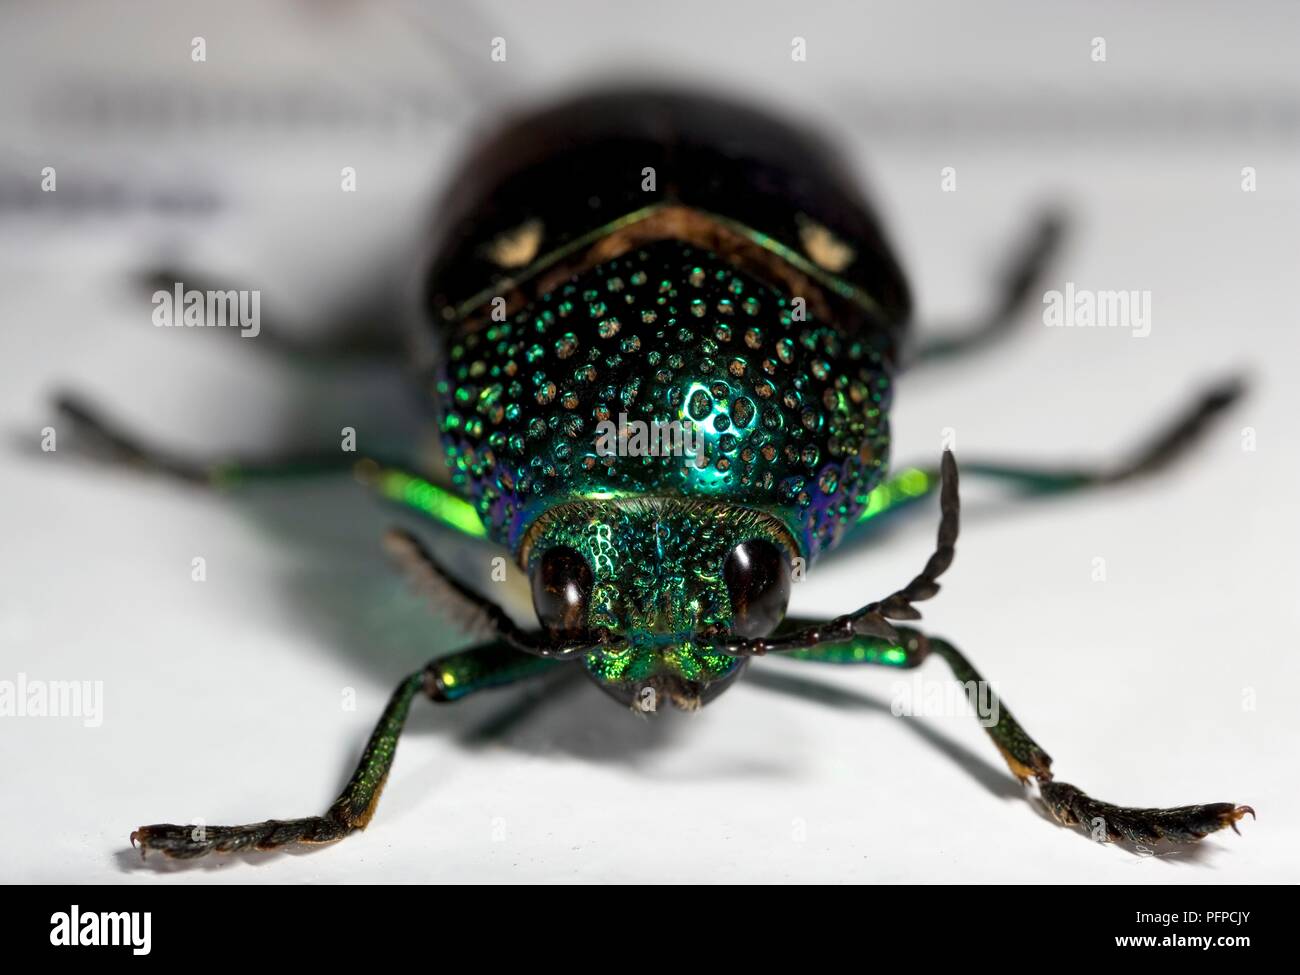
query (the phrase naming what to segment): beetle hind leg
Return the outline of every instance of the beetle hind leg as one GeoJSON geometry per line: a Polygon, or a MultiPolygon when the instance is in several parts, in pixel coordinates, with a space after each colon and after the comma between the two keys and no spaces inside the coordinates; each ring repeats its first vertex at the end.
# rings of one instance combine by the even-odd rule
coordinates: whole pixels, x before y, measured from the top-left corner
{"type": "Polygon", "coordinates": [[[922,342],[912,358],[912,366],[950,358],[980,349],[995,342],[1010,330],[1018,318],[1057,252],[1064,234],[1066,221],[1062,213],[1056,210],[1046,210],[1040,214],[1026,240],[1014,254],[998,282],[998,288],[991,306],[974,323],[922,342]]]}

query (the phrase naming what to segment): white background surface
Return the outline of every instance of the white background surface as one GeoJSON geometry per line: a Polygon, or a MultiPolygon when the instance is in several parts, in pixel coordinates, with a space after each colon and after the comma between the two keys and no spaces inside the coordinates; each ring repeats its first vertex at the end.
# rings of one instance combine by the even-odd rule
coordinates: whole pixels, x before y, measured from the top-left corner
{"type": "MultiPolygon", "coordinates": [[[[104,725],[90,730],[74,719],[0,718],[0,880],[152,882],[494,881],[1273,882],[1297,880],[1297,430],[1295,263],[1300,247],[1294,6],[929,4],[807,6],[660,2],[648,5],[492,4],[414,15],[419,5],[161,4],[9,6],[0,36],[7,189],[55,164],[61,197],[83,180],[118,180],[130,190],[198,185],[224,201],[212,217],[178,222],[136,212],[5,215],[0,225],[0,402],[7,439],[0,492],[0,676],[104,681],[104,725]],[[961,645],[1054,760],[1058,777],[1124,805],[1250,802],[1260,819],[1169,856],[1143,857],[1045,822],[970,717],[893,718],[894,672],[767,661],[700,715],[630,716],[581,679],[489,694],[446,709],[417,703],[378,815],[365,833],[313,852],[210,859],[179,868],[129,850],[128,831],[148,821],[240,822],[321,812],[346,778],[392,685],[431,656],[460,645],[385,564],[377,538],[394,517],[346,479],[225,499],[32,451],[56,386],[81,389],[160,440],[197,449],[329,442],[345,423],[372,432],[375,412],[398,399],[396,377],[355,369],[307,370],[233,336],[153,329],[148,300],[127,275],[161,256],[239,276],[306,332],[377,266],[397,263],[477,113],[633,64],[680,81],[712,81],[825,122],[872,179],[928,321],[951,322],[978,308],[1000,257],[1040,201],[1062,200],[1075,218],[1056,284],[1152,291],[1153,332],[1044,329],[1032,308],[1017,335],[993,352],[903,379],[894,423],[899,461],[934,459],[943,427],[956,429],[958,458],[1103,459],[1137,443],[1209,378],[1246,368],[1254,392],[1183,465],[1142,485],[1033,505],[1011,504],[969,481],[960,554],[924,624],[961,645]],[[381,109],[397,90],[432,92],[448,120],[403,132],[354,121],[291,130],[274,123],[76,124],[50,105],[131,86],[157,92],[327,91],[381,109]],[[358,167],[360,193],[338,193],[341,166],[358,167]],[[491,36],[508,38],[508,63],[487,62],[491,36]],[[206,35],[209,62],[190,63],[189,38],[206,35]],[[791,36],[808,37],[808,63],[789,62],[791,36]],[[939,192],[939,169],[957,167],[958,193],[939,192]],[[1241,167],[1257,167],[1258,192],[1240,191],[1241,167]],[[1108,38],[1108,62],[1088,60],[1096,35],[1108,38]],[[194,556],[207,558],[208,582],[190,581],[194,556]],[[1242,450],[1242,427],[1255,428],[1258,449],[1242,450]],[[1105,558],[1107,581],[1092,582],[1093,558],[1105,558]]],[[[910,579],[930,549],[936,513],[928,509],[862,550],[816,566],[793,608],[830,616],[910,579]]]]}

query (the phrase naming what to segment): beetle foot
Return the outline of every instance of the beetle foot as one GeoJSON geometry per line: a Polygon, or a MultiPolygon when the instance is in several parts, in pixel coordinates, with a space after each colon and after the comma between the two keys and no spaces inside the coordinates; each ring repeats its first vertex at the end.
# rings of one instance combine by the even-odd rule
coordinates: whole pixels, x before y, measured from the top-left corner
{"type": "Polygon", "coordinates": [[[329,816],[319,816],[285,821],[274,820],[238,826],[219,826],[158,824],[140,827],[130,834],[132,845],[140,847],[142,859],[153,849],[171,858],[192,859],[212,853],[230,853],[246,850],[267,851],[295,843],[328,843],[343,838],[356,828],[329,816]]]}
{"type": "Polygon", "coordinates": [[[1211,833],[1230,826],[1237,832],[1236,823],[1248,813],[1254,818],[1256,812],[1250,806],[1225,803],[1144,809],[1120,807],[1094,799],[1070,784],[1048,780],[1040,784],[1040,793],[1049,810],[1058,821],[1067,825],[1079,825],[1098,836],[1103,831],[1108,841],[1126,840],[1135,843],[1154,843],[1162,839],[1177,842],[1193,842],[1211,833]]]}

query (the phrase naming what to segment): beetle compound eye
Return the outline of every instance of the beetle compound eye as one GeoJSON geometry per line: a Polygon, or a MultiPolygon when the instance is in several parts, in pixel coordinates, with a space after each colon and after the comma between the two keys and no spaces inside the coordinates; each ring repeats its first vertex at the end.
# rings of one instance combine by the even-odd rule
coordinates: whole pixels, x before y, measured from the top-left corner
{"type": "Polygon", "coordinates": [[[556,546],[545,552],[532,573],[531,584],[535,611],[546,630],[554,636],[571,639],[581,636],[586,631],[588,607],[593,587],[593,576],[587,561],[574,549],[564,546],[556,546]]]}
{"type": "Polygon", "coordinates": [[[762,539],[753,539],[737,545],[728,556],[724,566],[723,575],[729,591],[733,613],[733,632],[746,638],[769,635],[784,618],[790,594],[791,581],[788,562],[783,552],[772,542],[762,539]]]}

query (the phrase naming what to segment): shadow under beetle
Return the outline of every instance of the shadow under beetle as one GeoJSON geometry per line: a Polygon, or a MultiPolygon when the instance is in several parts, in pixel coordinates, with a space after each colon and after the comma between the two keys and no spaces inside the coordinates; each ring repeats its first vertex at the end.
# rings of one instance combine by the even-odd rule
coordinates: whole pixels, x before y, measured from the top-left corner
{"type": "MultiPolygon", "coordinates": [[[[447,702],[566,664],[581,667],[607,694],[636,709],[699,708],[735,682],[751,656],[773,653],[815,662],[912,668],[936,654],[974,694],[983,679],[953,644],[896,622],[919,619],[914,603],[931,598],[954,555],[959,510],[956,464],[946,452],[939,468],[888,473],[889,410],[910,314],[909,289],[877,221],[831,153],[810,135],[748,108],[710,99],[649,91],[588,96],[517,120],[480,146],[464,164],[438,217],[443,231],[428,272],[415,354],[439,420],[446,470],[419,472],[370,459],[356,469],[381,495],[420,510],[445,526],[505,547],[529,576],[540,631],[520,629],[500,608],[446,573],[415,535],[393,530],[387,545],[444,612],[487,642],[432,662],[396,688],[349,783],[324,815],[230,827],[140,826],[132,843],[176,857],[338,840],[370,822],[413,698],[447,702]],[[896,592],[826,623],[786,617],[793,565],[809,564],[876,516],[937,491],[942,512],[936,548],[917,577],[896,592]],[[625,437],[634,424],[689,425],[695,446],[691,456],[625,437]],[[600,449],[597,431],[618,428],[620,450],[600,449]]],[[[1001,705],[988,732],[1019,781],[1033,780],[1054,818],[1114,841],[1192,841],[1254,812],[1230,802],[1139,810],[1110,805],[1053,778],[1050,759],[1001,705]]],[[[964,471],[1009,482],[1028,494],[1056,493],[1125,480],[1163,466],[1240,393],[1234,382],[1210,390],[1134,459],[1113,469],[1052,470],[971,463],[964,471]]],[[[1011,267],[993,307],[964,332],[918,347],[911,362],[957,354],[995,339],[1023,308],[1060,236],[1060,220],[1047,215],[1011,267]]],[[[144,445],[69,396],[62,412],[120,461],[213,485],[294,469],[292,465],[197,463],[144,445]]]]}

